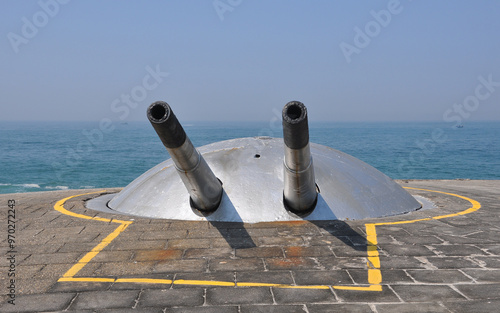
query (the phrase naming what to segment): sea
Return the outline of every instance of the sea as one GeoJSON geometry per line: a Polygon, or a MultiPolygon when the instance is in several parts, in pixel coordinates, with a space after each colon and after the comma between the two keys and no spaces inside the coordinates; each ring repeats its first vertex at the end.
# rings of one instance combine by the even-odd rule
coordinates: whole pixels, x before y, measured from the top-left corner
{"type": "MultiPolygon", "coordinates": [[[[72,189],[123,187],[157,164],[169,158],[168,154],[151,126],[148,122],[112,122],[108,120],[95,122],[0,122],[0,194],[72,189]]],[[[469,122],[459,125],[442,122],[310,122],[310,141],[337,149],[362,160],[394,179],[500,179],[500,122],[469,122]]],[[[281,122],[275,120],[271,122],[182,122],[185,131],[196,147],[219,141],[237,138],[262,136],[282,137],[281,122]]]]}

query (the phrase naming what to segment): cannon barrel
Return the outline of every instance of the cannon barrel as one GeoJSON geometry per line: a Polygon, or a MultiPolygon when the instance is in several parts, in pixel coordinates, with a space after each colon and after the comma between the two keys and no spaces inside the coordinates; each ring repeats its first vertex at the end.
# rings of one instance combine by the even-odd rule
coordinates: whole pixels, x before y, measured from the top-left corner
{"type": "Polygon", "coordinates": [[[316,205],[317,199],[317,190],[315,180],[312,156],[310,152],[307,110],[303,103],[296,101],[291,101],[284,106],[282,113],[283,130],[285,147],[284,168],[284,190],[283,194],[285,207],[292,212],[301,215],[305,215],[311,212],[316,205]]]}
{"type": "Polygon", "coordinates": [[[195,148],[187,136],[184,130],[169,105],[166,102],[158,101],[151,104],[147,110],[147,116],[152,125],[169,153],[182,180],[189,193],[191,204],[194,208],[204,212],[210,212],[216,210],[220,203],[222,196],[222,184],[214,174],[200,153],[195,148]]]}

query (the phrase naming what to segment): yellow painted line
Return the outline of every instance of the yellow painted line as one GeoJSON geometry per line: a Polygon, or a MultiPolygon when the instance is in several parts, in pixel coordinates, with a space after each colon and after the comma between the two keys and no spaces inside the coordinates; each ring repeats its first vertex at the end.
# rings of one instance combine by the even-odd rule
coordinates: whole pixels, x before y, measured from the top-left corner
{"type": "Polygon", "coordinates": [[[370,268],[369,270],[368,268],[368,282],[372,285],[377,285],[381,283],[382,281],[382,277],[381,270],[377,268],[378,269],[374,269],[370,268]]]}
{"type": "Polygon", "coordinates": [[[105,218],[95,217],[85,215],[72,212],[65,209],[63,205],[67,201],[73,198],[85,195],[100,193],[106,192],[106,190],[102,190],[100,191],[87,193],[75,195],[62,199],[56,202],[55,206],[54,204],[54,209],[66,215],[67,215],[79,218],[86,219],[95,220],[105,222],[110,222],[124,224],[130,224],[133,222],[131,221],[125,221],[105,218]]]}
{"type": "Polygon", "coordinates": [[[117,283],[134,283],[153,284],[171,284],[172,282],[172,280],[164,279],[157,279],[139,278],[119,278],[114,281],[117,283]]]}
{"type": "Polygon", "coordinates": [[[69,200],[76,197],[92,194],[105,192],[105,190],[100,191],[70,196],[60,200],[54,205],[54,209],[66,215],[74,217],[110,223],[119,223],[120,225],[110,234],[105,238],[95,247],[89,252],[85,255],[75,264],[67,271],[59,281],[64,278],[72,278],[96,256],[100,252],[108,245],[122,232],[131,224],[134,222],[130,221],[126,221],[104,218],[97,217],[93,217],[85,215],[72,212],[64,208],[64,203],[69,200]]]}
{"type": "Polygon", "coordinates": [[[296,289],[330,289],[330,287],[329,286],[319,285],[309,285],[303,286],[297,285],[299,286],[291,285],[280,285],[279,288],[296,289]]]}
{"type": "Polygon", "coordinates": [[[243,287],[278,287],[282,286],[282,284],[268,283],[263,283],[245,282],[238,282],[237,281],[236,286],[243,287]]]}
{"type": "MultiPolygon", "coordinates": [[[[283,284],[244,282],[238,282],[238,283],[223,281],[189,280],[178,280],[139,278],[121,278],[73,277],[108,245],[133,222],[120,220],[89,216],[68,211],[64,207],[64,203],[69,200],[76,197],[96,193],[100,193],[104,191],[81,194],[68,197],[60,200],[54,205],[54,209],[64,214],[74,217],[104,222],[120,224],[117,228],[68,270],[58,281],[61,282],[99,282],[132,283],[167,284],[188,285],[195,285],[199,286],[206,285],[214,286],[243,287],[270,287],[296,289],[330,289],[330,286],[319,285],[299,286],[283,284]]],[[[368,286],[331,286],[332,288],[340,290],[367,291],[382,291],[382,276],[380,268],[381,266],[377,244],[378,244],[376,226],[396,225],[413,223],[421,221],[436,220],[468,214],[476,211],[482,206],[479,202],[470,198],[456,194],[426,189],[407,187],[403,188],[439,193],[457,197],[469,201],[473,206],[457,213],[449,214],[426,218],[404,221],[373,223],[369,223],[365,224],[367,245],[368,286]]]]}
{"type": "Polygon", "coordinates": [[[202,285],[221,286],[235,286],[235,282],[215,281],[195,280],[176,280],[175,279],[174,284],[179,285],[177,284],[188,285],[202,285]]]}
{"type": "MultiPolygon", "coordinates": [[[[391,225],[411,223],[428,220],[436,220],[446,218],[454,217],[471,213],[476,211],[481,208],[481,204],[477,201],[473,199],[463,196],[457,194],[439,191],[419,188],[409,187],[403,187],[406,189],[418,190],[431,192],[443,194],[452,196],[460,198],[465,200],[471,203],[472,207],[462,211],[456,213],[444,215],[437,216],[428,218],[411,220],[407,221],[392,222],[376,223],[371,224],[377,226],[384,225],[391,225]]],[[[365,224],[368,225],[370,224],[365,224]]]]}
{"type": "Polygon", "coordinates": [[[72,277],[63,277],[58,280],[60,282],[66,281],[64,282],[115,282],[115,279],[113,278],[104,278],[84,277],[76,277],[78,278],[72,277]]]}
{"type": "Polygon", "coordinates": [[[369,223],[365,224],[367,240],[368,270],[368,283],[372,286],[380,285],[382,281],[382,275],[380,269],[380,260],[377,245],[377,241],[376,226],[397,225],[414,223],[422,221],[435,220],[446,218],[454,217],[471,213],[478,210],[481,206],[479,202],[470,198],[456,194],[433,190],[409,187],[405,187],[403,188],[444,194],[460,198],[469,201],[472,205],[472,207],[462,211],[455,213],[426,218],[403,221],[374,223],[369,223]]]}
{"type": "Polygon", "coordinates": [[[368,286],[333,286],[334,289],[343,290],[365,291],[382,291],[382,286],[380,285],[372,285],[368,286]]]}

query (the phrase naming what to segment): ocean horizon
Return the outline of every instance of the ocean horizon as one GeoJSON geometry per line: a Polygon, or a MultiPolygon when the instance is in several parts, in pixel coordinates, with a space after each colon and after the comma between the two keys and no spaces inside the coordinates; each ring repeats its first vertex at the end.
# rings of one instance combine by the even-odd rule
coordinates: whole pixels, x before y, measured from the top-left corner
{"type": "MultiPolygon", "coordinates": [[[[107,123],[91,122],[12,122],[0,121],[0,145],[2,149],[2,161],[0,167],[0,194],[70,189],[123,187],[157,164],[169,158],[168,154],[148,121],[112,122],[107,123]]],[[[444,122],[318,122],[310,121],[310,141],[336,149],[360,159],[394,179],[500,179],[500,122],[491,121],[479,122],[468,121],[459,126],[444,122]]],[[[262,136],[282,137],[281,121],[277,119],[270,122],[181,122],[191,140],[196,147],[219,141],[237,138],[262,136]]]]}

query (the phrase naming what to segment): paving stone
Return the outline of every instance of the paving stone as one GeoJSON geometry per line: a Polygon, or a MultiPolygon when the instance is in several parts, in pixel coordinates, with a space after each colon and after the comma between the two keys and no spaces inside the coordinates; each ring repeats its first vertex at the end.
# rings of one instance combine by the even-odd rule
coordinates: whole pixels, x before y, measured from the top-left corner
{"type": "Polygon", "coordinates": [[[302,238],[298,237],[286,236],[288,237],[262,237],[256,238],[256,242],[258,246],[292,246],[290,245],[297,246],[304,246],[305,244],[304,240],[302,238]]]}
{"type": "Polygon", "coordinates": [[[63,233],[67,235],[74,234],[80,234],[87,227],[83,226],[71,226],[67,227],[58,227],[44,228],[44,230],[37,235],[46,236],[50,236],[63,233]]]}
{"type": "Polygon", "coordinates": [[[495,284],[476,284],[460,285],[456,285],[457,289],[468,297],[472,299],[500,299],[500,282],[495,284]]]}
{"type": "Polygon", "coordinates": [[[231,248],[210,248],[208,249],[187,249],[183,257],[184,258],[188,259],[193,258],[228,258],[233,257],[235,251],[231,248]]]}
{"type": "Polygon", "coordinates": [[[51,287],[50,290],[51,293],[62,292],[73,292],[94,291],[104,291],[110,289],[112,282],[58,282],[51,287]]]}
{"type": "MultiPolygon", "coordinates": [[[[410,283],[414,283],[413,279],[406,274],[404,270],[381,270],[382,278],[382,284],[393,284],[410,283]]],[[[348,271],[355,283],[360,284],[368,284],[368,270],[359,270],[349,269],[348,271]]]]}
{"type": "Polygon", "coordinates": [[[348,242],[347,236],[343,237],[321,236],[303,236],[304,241],[306,246],[337,246],[344,245],[347,240],[348,242]]]}
{"type": "MultiPolygon", "coordinates": [[[[146,274],[151,273],[154,263],[155,262],[135,262],[130,261],[126,262],[115,262],[99,263],[102,265],[95,271],[95,275],[101,276],[103,275],[108,276],[112,275],[113,276],[134,275],[141,274],[146,274]]],[[[97,262],[93,264],[100,264],[97,262]]]]}
{"type": "Polygon", "coordinates": [[[334,255],[331,249],[327,246],[314,246],[308,247],[298,246],[294,246],[292,247],[286,247],[284,248],[285,254],[285,256],[289,258],[296,257],[319,257],[332,256],[334,255]]]}
{"type": "Polygon", "coordinates": [[[473,256],[475,257],[471,257],[471,259],[477,261],[482,264],[482,266],[489,268],[500,268],[500,258],[497,256],[484,256],[486,257],[478,256],[473,256]]]}
{"type": "MultiPolygon", "coordinates": [[[[396,237],[395,240],[400,243],[404,245],[414,245],[412,244],[421,245],[442,244],[444,240],[441,240],[435,236],[427,235],[423,235],[425,236],[412,236],[396,237]]],[[[378,236],[377,240],[379,244],[383,243],[378,236]]]]}
{"type": "MultiPolygon", "coordinates": [[[[306,304],[309,313],[325,313],[338,312],[361,313],[373,313],[369,305],[365,304],[306,304]]],[[[386,312],[384,311],[378,311],[381,312],[386,312]]]]}
{"type": "Polygon", "coordinates": [[[458,299],[456,300],[464,299],[464,297],[454,290],[448,286],[438,285],[393,285],[391,286],[398,295],[406,302],[425,302],[440,301],[443,299],[458,299]]]}
{"type": "Polygon", "coordinates": [[[318,267],[317,263],[311,258],[297,257],[292,258],[271,258],[265,259],[265,261],[269,270],[306,270],[317,269],[318,267]]]}
{"type": "Polygon", "coordinates": [[[115,308],[132,308],[139,294],[139,291],[95,291],[93,292],[84,292],[79,294],[75,301],[71,304],[71,309],[92,309],[115,308]]]}
{"type": "Polygon", "coordinates": [[[238,307],[236,306],[210,306],[208,307],[193,307],[189,308],[187,307],[171,308],[167,308],[165,312],[166,313],[239,313],[238,307]]]}
{"type": "MultiPolygon", "coordinates": [[[[147,250],[140,250],[135,253],[133,260],[138,262],[151,261],[160,261],[176,259],[181,259],[183,254],[183,250],[161,249],[151,249],[147,250]]],[[[119,252],[123,252],[132,253],[127,251],[116,251],[119,252]]]]}
{"type": "Polygon", "coordinates": [[[49,240],[53,241],[57,241],[65,243],[71,242],[72,243],[86,243],[95,242],[96,245],[109,234],[113,232],[116,227],[110,228],[106,230],[104,229],[101,230],[102,233],[96,232],[92,232],[85,234],[77,234],[68,236],[63,233],[57,234],[49,240]]]}
{"type": "Polygon", "coordinates": [[[473,281],[458,270],[443,270],[407,270],[408,274],[412,277],[419,283],[447,283],[451,282],[456,283],[470,283],[473,281]]]}
{"type": "Polygon", "coordinates": [[[269,288],[256,288],[252,287],[244,288],[240,287],[236,288],[226,287],[219,288],[208,288],[206,295],[206,301],[208,305],[216,305],[239,304],[272,304],[273,302],[272,296],[271,292],[269,288]]]}
{"type": "Polygon", "coordinates": [[[478,242],[478,240],[474,238],[470,238],[458,235],[448,234],[449,235],[443,234],[438,234],[440,233],[436,234],[437,237],[443,240],[447,243],[454,245],[459,244],[476,244],[481,243],[492,242],[494,241],[490,239],[486,239],[482,242],[478,242]]]}
{"type": "MultiPolygon", "coordinates": [[[[100,272],[100,270],[104,263],[92,262],[91,262],[87,264],[74,276],[78,277],[82,277],[103,276],[113,276],[111,273],[103,274],[100,272]]],[[[70,266],[65,267],[63,273],[64,273],[71,268],[74,264],[70,266]]]]}
{"type": "Polygon", "coordinates": [[[175,280],[173,286],[175,288],[201,288],[209,286],[214,286],[210,283],[202,284],[201,281],[205,281],[214,282],[212,281],[221,282],[225,282],[234,283],[235,279],[234,278],[235,275],[234,272],[213,272],[209,273],[180,273],[175,275],[175,280]],[[194,281],[198,281],[198,283],[194,285],[192,284],[186,284],[182,283],[182,280],[194,281]]]}
{"type": "Polygon", "coordinates": [[[115,240],[109,244],[106,249],[110,251],[121,250],[142,250],[157,249],[157,250],[166,248],[167,242],[166,240],[140,240],[129,241],[115,240]]]}
{"type": "Polygon", "coordinates": [[[484,312],[498,312],[500,305],[500,299],[488,299],[490,300],[467,301],[451,302],[445,301],[444,304],[448,309],[455,313],[459,313],[484,312]]]}
{"type": "MultiPolygon", "coordinates": [[[[167,230],[181,230],[200,229],[209,229],[209,225],[213,222],[206,222],[186,221],[176,221],[171,223],[167,230]]],[[[152,218],[151,223],[164,223],[164,220],[158,219],[153,219],[152,218]]]]}
{"type": "Polygon", "coordinates": [[[283,251],[281,247],[254,247],[256,248],[240,249],[236,249],[235,254],[236,257],[245,258],[265,258],[280,257],[284,257],[283,251]]]}
{"type": "Polygon", "coordinates": [[[469,259],[462,257],[427,257],[427,259],[431,264],[439,269],[451,269],[472,268],[476,268],[481,267],[475,262],[474,262],[470,259],[469,259]]]}
{"type": "Polygon", "coordinates": [[[100,251],[92,260],[92,262],[114,262],[129,261],[131,260],[134,253],[131,251],[100,251]]]}
{"type": "Polygon", "coordinates": [[[15,300],[15,305],[10,304],[6,302],[0,304],[0,312],[31,312],[50,311],[54,311],[63,310],[68,307],[71,301],[76,295],[75,293],[58,293],[54,294],[48,293],[50,294],[22,295],[18,295],[15,300]]]}
{"type": "Polygon", "coordinates": [[[52,264],[63,264],[71,262],[75,262],[79,260],[84,254],[78,252],[76,253],[64,253],[42,254],[33,254],[23,262],[23,265],[52,264]]]}
{"type": "Polygon", "coordinates": [[[209,261],[209,267],[211,271],[249,271],[253,270],[258,271],[264,271],[264,264],[261,259],[251,259],[245,258],[247,259],[215,259],[209,261]]]}
{"type": "MultiPolygon", "coordinates": [[[[167,282],[150,283],[128,282],[119,281],[113,283],[109,289],[110,290],[133,290],[156,289],[166,289],[171,288],[172,284],[167,282]]],[[[132,277],[127,276],[126,278],[152,279],[159,280],[163,280],[172,281],[174,274],[151,274],[149,275],[140,275],[136,277],[132,276],[132,277]]]]}
{"type": "MultiPolygon", "coordinates": [[[[18,266],[16,266],[16,270],[15,274],[17,279],[29,279],[36,275],[39,272],[46,266],[42,264],[38,264],[40,265],[30,265],[22,266],[24,265],[18,266]]],[[[1,274],[2,273],[7,273],[8,269],[7,267],[0,269],[1,274]]]]}
{"type": "Polygon", "coordinates": [[[67,312],[76,313],[94,313],[97,311],[91,310],[72,310],[70,311],[64,311],[48,312],[42,312],[45,313],[63,313],[67,312]]]}
{"type": "Polygon", "coordinates": [[[178,230],[167,230],[151,231],[143,232],[141,236],[140,237],[141,240],[168,240],[173,239],[186,238],[187,236],[187,230],[184,230],[180,229],[178,230]]]}
{"type": "MultiPolygon", "coordinates": [[[[16,250],[18,254],[46,254],[60,252],[76,252],[74,251],[60,251],[61,247],[63,247],[63,243],[61,243],[49,241],[45,244],[41,245],[24,245],[24,244],[16,247],[16,250]]],[[[5,254],[9,250],[5,247],[5,254]]]]}
{"type": "MultiPolygon", "coordinates": [[[[334,270],[332,271],[293,271],[293,274],[296,284],[301,286],[304,285],[341,285],[352,284],[353,282],[346,270],[334,270]]],[[[366,277],[367,275],[367,271],[364,271],[366,277]]]]}
{"type": "Polygon", "coordinates": [[[278,236],[291,236],[289,235],[298,236],[324,236],[318,228],[319,227],[313,226],[315,225],[309,226],[304,226],[306,225],[299,227],[294,227],[278,226],[275,228],[278,236]]]}
{"type": "Polygon", "coordinates": [[[205,272],[208,265],[207,260],[193,259],[186,259],[182,260],[170,260],[157,263],[154,267],[152,271],[147,272],[160,273],[169,273],[192,272],[205,272]]]}
{"type": "MultiPolygon", "coordinates": [[[[274,228],[250,228],[246,229],[251,238],[260,237],[271,237],[278,236],[278,229],[274,228]]],[[[296,234],[299,235],[304,234],[301,232],[300,234],[296,234]]]]}
{"type": "Polygon", "coordinates": [[[210,228],[212,229],[188,229],[188,233],[187,238],[202,238],[200,239],[209,238],[219,238],[222,236],[220,232],[216,229],[214,228],[210,228]]]}
{"type": "Polygon", "coordinates": [[[291,272],[289,271],[268,271],[264,272],[256,271],[250,272],[236,272],[236,282],[255,283],[264,283],[285,284],[290,285],[294,283],[291,272]]]}
{"type": "Polygon", "coordinates": [[[43,267],[43,268],[32,277],[35,279],[45,279],[58,278],[62,277],[65,272],[71,268],[74,264],[48,264],[44,266],[43,267]]]}
{"type": "Polygon", "coordinates": [[[201,306],[204,302],[204,290],[201,288],[193,288],[189,289],[172,289],[150,290],[145,290],[141,295],[138,306],[141,308],[148,307],[158,307],[193,306],[201,306]]]}
{"type": "Polygon", "coordinates": [[[469,245],[465,245],[463,244],[458,246],[456,245],[434,245],[432,246],[436,251],[437,252],[447,256],[458,256],[479,255],[483,255],[487,254],[475,246],[469,245]]]}
{"type": "Polygon", "coordinates": [[[336,257],[362,257],[367,255],[367,250],[366,246],[348,246],[344,245],[342,246],[334,246],[330,249],[332,249],[335,256],[336,257]]]}
{"type": "Polygon", "coordinates": [[[170,227],[170,223],[164,220],[159,220],[158,223],[152,223],[154,224],[147,223],[135,222],[127,227],[127,232],[143,233],[144,232],[159,231],[166,230],[170,227]]]}
{"type": "Polygon", "coordinates": [[[183,250],[193,248],[209,249],[212,241],[209,239],[171,239],[170,241],[169,239],[167,245],[168,249],[176,249],[183,250]]]}
{"type": "Polygon", "coordinates": [[[280,304],[299,303],[331,303],[338,302],[330,289],[305,289],[283,288],[276,288],[272,288],[276,303],[280,304]]]}
{"type": "Polygon", "coordinates": [[[227,248],[238,249],[247,249],[256,247],[256,245],[254,241],[250,238],[245,239],[237,238],[215,238],[211,240],[210,239],[211,246],[212,248],[229,247],[227,248]]]}
{"type": "Polygon", "coordinates": [[[442,306],[437,303],[406,303],[404,304],[377,304],[375,305],[378,312],[397,313],[449,313],[449,310],[442,306]]]}
{"type": "Polygon", "coordinates": [[[244,304],[241,308],[240,313],[305,313],[304,306],[302,305],[250,305],[248,306],[244,304]]]}
{"type": "MultiPolygon", "coordinates": [[[[35,262],[24,262],[27,260],[32,256],[30,255],[35,255],[33,254],[15,254],[16,264],[19,265],[40,265],[40,264],[42,265],[45,263],[35,262]],[[39,264],[34,264],[36,263],[41,263],[39,264]]],[[[5,259],[5,261],[7,261],[6,257],[5,259]]],[[[9,256],[5,256],[7,257],[9,256]]]]}
{"type": "Polygon", "coordinates": [[[388,256],[380,255],[379,257],[380,261],[380,267],[383,269],[419,269],[426,268],[426,265],[421,261],[414,257],[400,256],[394,257],[396,256],[388,256]]]}
{"type": "MultiPolygon", "coordinates": [[[[62,245],[59,250],[56,251],[59,253],[64,253],[81,252],[79,253],[87,252],[91,251],[97,244],[96,242],[86,243],[81,243],[67,242],[62,245]]],[[[105,248],[108,250],[109,246],[105,248]]]]}
{"type": "MultiPolygon", "coordinates": [[[[406,224],[405,227],[393,226],[384,225],[382,226],[377,226],[377,233],[394,236],[397,238],[398,237],[406,237],[412,234],[410,233],[409,233],[407,229],[410,228],[411,224],[406,224]]],[[[419,225],[420,229],[421,225],[419,225]]]]}
{"type": "Polygon", "coordinates": [[[342,221],[334,221],[338,223],[336,224],[323,224],[322,225],[323,221],[313,221],[320,230],[321,233],[325,235],[330,235],[334,237],[345,236],[359,236],[360,234],[350,226],[346,223],[342,221]]]}
{"type": "Polygon", "coordinates": [[[479,282],[500,282],[500,269],[462,269],[462,271],[466,274],[470,276],[474,279],[479,282]]]}
{"type": "Polygon", "coordinates": [[[495,242],[495,239],[496,241],[498,235],[498,231],[483,231],[483,232],[467,235],[467,237],[472,239],[476,239],[476,243],[495,242]]]}
{"type": "Polygon", "coordinates": [[[476,245],[478,248],[487,250],[488,253],[495,255],[500,256],[500,244],[476,244],[476,245]]]}
{"type": "Polygon", "coordinates": [[[366,257],[347,257],[343,258],[335,257],[317,257],[316,260],[320,263],[322,267],[328,270],[349,269],[367,269],[367,263],[368,261],[366,257]]]}
{"type": "Polygon", "coordinates": [[[397,257],[398,256],[434,256],[437,255],[426,247],[421,245],[383,245],[382,250],[389,255],[397,257]]]}
{"type": "Polygon", "coordinates": [[[395,293],[391,289],[386,286],[382,286],[382,291],[372,291],[352,290],[348,290],[334,289],[335,293],[339,299],[343,302],[350,302],[354,303],[359,302],[363,303],[378,302],[401,302],[395,293]]]}
{"type": "Polygon", "coordinates": [[[48,278],[44,279],[38,278],[37,279],[31,278],[32,279],[20,280],[16,280],[17,284],[17,290],[18,294],[22,295],[35,294],[42,294],[49,291],[51,287],[57,283],[57,278],[48,278]]]}
{"type": "MultiPolygon", "coordinates": [[[[164,309],[158,308],[146,308],[144,309],[111,309],[97,310],[96,313],[162,313],[164,309]]],[[[75,312],[76,311],[71,311],[71,313],[75,312]]],[[[88,312],[92,312],[94,311],[90,311],[88,312]]]]}

